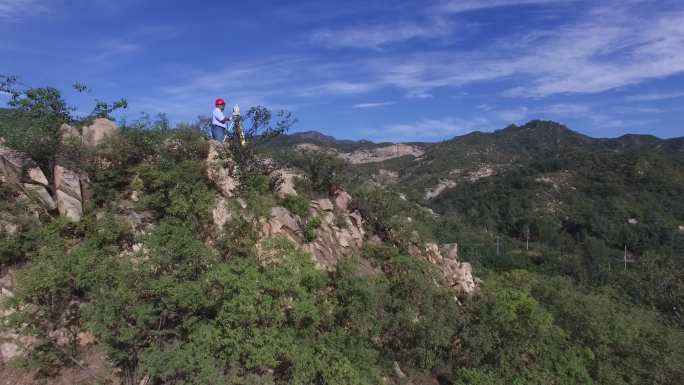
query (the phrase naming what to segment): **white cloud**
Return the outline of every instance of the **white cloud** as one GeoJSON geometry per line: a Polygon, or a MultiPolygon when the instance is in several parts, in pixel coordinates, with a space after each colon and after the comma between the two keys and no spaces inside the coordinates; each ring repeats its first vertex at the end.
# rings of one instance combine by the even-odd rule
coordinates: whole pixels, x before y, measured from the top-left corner
{"type": "Polygon", "coordinates": [[[422,119],[414,123],[408,124],[397,124],[389,125],[379,129],[362,130],[362,134],[371,135],[374,139],[385,140],[401,140],[401,141],[433,139],[442,139],[469,132],[475,130],[492,130],[494,126],[487,117],[479,117],[471,119],[466,119],[449,117],[438,119],[422,119]]]}
{"type": "Polygon", "coordinates": [[[390,44],[416,39],[433,39],[448,36],[451,32],[451,25],[444,20],[438,19],[432,19],[423,23],[411,22],[403,22],[383,24],[365,25],[357,25],[336,29],[328,29],[315,32],[312,37],[312,41],[323,45],[330,48],[342,47],[361,48],[379,49],[390,44]]]}
{"type": "Polygon", "coordinates": [[[378,87],[377,85],[372,83],[352,82],[346,81],[332,81],[314,87],[309,90],[309,92],[314,94],[318,93],[331,94],[355,94],[368,92],[378,87]]]}
{"type": "Polygon", "coordinates": [[[544,114],[548,114],[560,116],[571,116],[575,115],[578,116],[586,114],[591,111],[591,107],[585,105],[569,103],[559,103],[541,107],[534,111],[544,114]]]}
{"type": "Polygon", "coordinates": [[[424,91],[418,90],[411,90],[404,95],[405,98],[410,99],[430,99],[434,97],[432,94],[424,91]]]}
{"type": "Polygon", "coordinates": [[[116,57],[133,53],[141,50],[142,46],[139,44],[123,40],[118,39],[114,39],[103,43],[98,47],[99,53],[91,57],[90,60],[95,61],[104,61],[109,60],[116,57]]]}
{"type": "Polygon", "coordinates": [[[684,72],[684,52],[681,48],[684,44],[684,12],[655,14],[647,18],[638,18],[631,9],[624,10],[616,9],[605,10],[600,9],[593,12],[590,20],[560,30],[551,36],[538,39],[523,57],[512,64],[516,72],[526,74],[532,77],[531,94],[539,97],[563,93],[597,93],[643,82],[647,80],[667,77],[684,72]]]}
{"type": "Polygon", "coordinates": [[[494,8],[515,6],[532,5],[543,5],[553,3],[571,3],[578,0],[449,0],[440,5],[438,9],[443,12],[452,13],[459,13],[494,8]]]}
{"type": "Polygon", "coordinates": [[[31,15],[43,14],[49,11],[48,7],[36,0],[0,0],[0,20],[7,21],[16,21],[20,18],[31,15]]]}
{"type": "MultiPolygon", "coordinates": [[[[552,30],[528,32],[524,34],[508,35],[493,44],[479,45],[477,49],[468,51],[438,50],[396,54],[376,55],[355,60],[357,69],[365,71],[367,78],[364,87],[347,88],[347,92],[364,92],[381,87],[394,87],[402,90],[407,97],[431,94],[434,89],[444,87],[458,87],[475,82],[508,79],[523,83],[503,92],[503,96],[518,98],[543,98],[551,95],[571,93],[599,93],[674,75],[684,73],[684,24],[684,12],[648,11],[648,17],[642,17],[641,1],[617,2],[611,1],[585,11],[579,19],[571,18],[552,30]]],[[[491,1],[478,3],[480,8],[509,5],[550,3],[552,1],[491,1]]],[[[472,9],[476,2],[459,2],[461,9],[472,9]]],[[[345,91],[341,86],[330,91],[345,91]]]]}
{"type": "Polygon", "coordinates": [[[499,110],[495,112],[498,119],[503,121],[507,123],[513,123],[518,122],[526,118],[529,114],[529,109],[526,107],[519,107],[521,108],[499,110]]]}
{"type": "Polygon", "coordinates": [[[626,97],[625,100],[630,102],[649,101],[658,101],[663,100],[680,98],[684,97],[684,92],[673,92],[669,93],[660,93],[640,94],[626,97]]]}
{"type": "MultiPolygon", "coordinates": [[[[358,51],[351,55],[321,56],[310,53],[306,56],[279,57],[266,61],[213,63],[218,70],[198,71],[192,68],[163,92],[182,109],[184,102],[215,94],[228,95],[271,104],[284,101],[298,103],[300,98],[311,101],[327,95],[363,95],[378,91],[396,91],[397,97],[430,98],[440,89],[448,88],[450,92],[465,86],[486,82],[488,88],[501,95],[496,87],[504,83],[509,89],[502,94],[507,97],[533,99],[536,104],[553,95],[599,93],[674,75],[684,72],[684,8],[641,8],[643,1],[627,1],[585,2],[553,28],[546,30],[527,30],[523,33],[503,33],[494,41],[483,39],[472,49],[461,46],[445,48],[435,45],[422,45],[409,50],[392,51],[393,44],[403,41],[441,36],[446,30],[452,36],[462,15],[444,16],[469,10],[518,5],[558,5],[575,1],[466,1],[443,3],[452,10],[442,9],[440,17],[418,14],[414,20],[371,24],[315,32],[313,40],[327,46],[371,48],[371,51],[358,51]],[[433,29],[428,26],[430,20],[439,20],[444,23],[433,29]]],[[[557,103],[541,107],[527,106],[488,110],[486,119],[489,128],[496,123],[546,115],[559,118],[572,117],[585,119],[591,109],[583,104],[557,103]]],[[[483,122],[471,119],[420,120],[414,124],[388,126],[377,132],[410,132],[419,125],[430,128],[427,132],[455,132],[461,127],[478,127],[483,122]]],[[[632,96],[629,101],[659,100],[676,96],[672,93],[632,96]]],[[[372,103],[359,103],[355,108],[380,107],[372,103]]]]}
{"type": "Polygon", "coordinates": [[[392,101],[388,101],[384,102],[376,102],[362,103],[351,106],[354,108],[373,108],[387,106],[396,104],[396,102],[392,101]]]}

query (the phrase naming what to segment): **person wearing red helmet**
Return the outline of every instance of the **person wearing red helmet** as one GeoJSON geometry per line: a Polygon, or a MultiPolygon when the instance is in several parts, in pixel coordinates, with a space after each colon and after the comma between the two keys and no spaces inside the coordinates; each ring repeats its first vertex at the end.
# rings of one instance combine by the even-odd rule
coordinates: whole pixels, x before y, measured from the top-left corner
{"type": "Polygon", "coordinates": [[[219,98],[215,100],[215,108],[212,115],[212,129],[211,127],[212,138],[220,142],[223,142],[225,137],[227,128],[227,124],[230,120],[230,117],[226,117],[223,111],[224,111],[226,103],[223,99],[219,98]]]}

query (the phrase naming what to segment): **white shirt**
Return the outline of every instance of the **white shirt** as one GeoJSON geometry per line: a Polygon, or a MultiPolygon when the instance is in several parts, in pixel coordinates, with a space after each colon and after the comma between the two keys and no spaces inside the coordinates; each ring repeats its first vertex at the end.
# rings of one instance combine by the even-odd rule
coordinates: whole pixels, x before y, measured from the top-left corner
{"type": "Polygon", "coordinates": [[[212,119],[212,124],[215,125],[225,128],[227,128],[227,124],[224,122],[226,118],[222,110],[218,107],[216,107],[213,112],[212,119]]]}

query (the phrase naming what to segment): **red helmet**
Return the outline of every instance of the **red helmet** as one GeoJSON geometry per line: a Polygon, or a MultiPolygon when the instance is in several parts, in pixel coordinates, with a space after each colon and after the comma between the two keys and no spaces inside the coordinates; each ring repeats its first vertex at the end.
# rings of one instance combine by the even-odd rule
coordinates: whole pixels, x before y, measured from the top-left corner
{"type": "Polygon", "coordinates": [[[217,100],[216,98],[215,105],[217,106],[219,106],[224,105],[225,107],[225,102],[222,98],[218,98],[217,100]]]}

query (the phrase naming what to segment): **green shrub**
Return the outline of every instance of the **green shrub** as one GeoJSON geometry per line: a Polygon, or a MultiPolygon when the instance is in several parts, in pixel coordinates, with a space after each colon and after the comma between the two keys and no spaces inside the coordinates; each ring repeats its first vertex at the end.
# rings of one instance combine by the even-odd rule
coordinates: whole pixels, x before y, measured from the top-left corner
{"type": "Polygon", "coordinates": [[[305,217],[308,213],[308,210],[310,206],[310,200],[304,196],[298,195],[288,195],[283,198],[281,202],[282,206],[288,209],[292,213],[301,217],[305,217]]]}
{"type": "Polygon", "coordinates": [[[210,187],[206,175],[204,163],[197,160],[185,160],[178,163],[163,160],[157,163],[144,163],[135,168],[137,174],[144,184],[141,205],[146,209],[154,211],[158,218],[173,217],[183,221],[188,221],[194,229],[210,221],[210,211],[214,203],[215,196],[210,187]]]}
{"type": "Polygon", "coordinates": [[[316,240],[317,236],[317,229],[321,226],[321,221],[319,217],[315,216],[308,219],[306,223],[305,227],[303,231],[305,242],[312,242],[316,240]]]}
{"type": "Polygon", "coordinates": [[[82,329],[79,302],[85,302],[94,290],[112,284],[113,257],[118,254],[118,245],[127,235],[127,229],[111,216],[107,215],[100,220],[94,221],[87,229],[63,219],[58,219],[28,232],[22,239],[22,250],[30,259],[30,263],[17,274],[17,294],[8,305],[15,311],[4,320],[4,325],[34,338],[36,343],[28,353],[28,364],[37,368],[42,375],[50,375],[61,367],[74,365],[72,359],[78,355],[77,335],[82,329]],[[58,347],[58,335],[65,334],[67,340],[58,347]]]}
{"type": "Polygon", "coordinates": [[[240,215],[235,215],[229,222],[225,224],[223,232],[219,238],[216,246],[223,259],[226,260],[236,256],[241,257],[248,257],[256,254],[256,244],[258,240],[258,235],[252,223],[248,221],[240,215]]]}
{"type": "Polygon", "coordinates": [[[326,196],[336,189],[341,187],[345,182],[344,174],[347,163],[338,156],[318,151],[308,151],[295,155],[289,160],[290,164],[304,171],[304,178],[297,179],[297,191],[318,195],[322,194],[326,196]]]}

